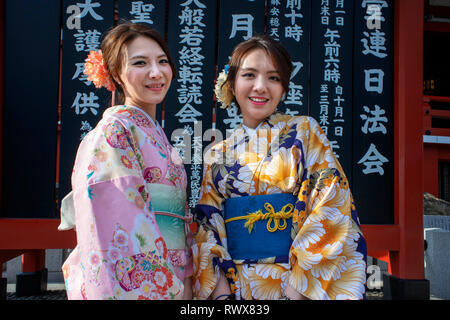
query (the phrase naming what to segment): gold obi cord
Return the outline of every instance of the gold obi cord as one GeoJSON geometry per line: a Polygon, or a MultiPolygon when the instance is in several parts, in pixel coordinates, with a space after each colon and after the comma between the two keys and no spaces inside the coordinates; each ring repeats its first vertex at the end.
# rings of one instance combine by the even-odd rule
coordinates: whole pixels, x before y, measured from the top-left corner
{"type": "Polygon", "coordinates": [[[262,220],[268,220],[266,227],[269,232],[274,232],[277,230],[282,230],[286,229],[287,225],[286,219],[292,218],[293,214],[294,208],[293,204],[287,203],[280,211],[276,212],[273,207],[270,203],[267,202],[263,205],[267,212],[263,213],[261,209],[255,212],[247,214],[246,216],[239,216],[235,217],[225,220],[225,223],[238,220],[247,220],[244,225],[248,230],[249,233],[251,233],[255,222],[262,220]],[[280,225],[280,220],[283,222],[280,225]]]}

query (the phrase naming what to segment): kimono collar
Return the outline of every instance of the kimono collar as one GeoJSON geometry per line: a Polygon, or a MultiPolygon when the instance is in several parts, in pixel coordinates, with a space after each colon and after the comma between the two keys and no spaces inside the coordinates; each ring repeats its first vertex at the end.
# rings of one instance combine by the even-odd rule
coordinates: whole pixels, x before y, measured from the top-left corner
{"type": "Polygon", "coordinates": [[[250,128],[242,123],[241,125],[242,127],[249,136],[250,138],[254,136],[258,130],[264,126],[264,125],[268,125],[269,127],[273,127],[280,115],[284,115],[280,112],[275,112],[265,119],[259,123],[257,127],[253,129],[254,128],[250,128]]]}
{"type": "Polygon", "coordinates": [[[258,129],[262,126],[265,121],[265,120],[263,121],[255,128],[254,129],[247,126],[242,123],[242,127],[249,136],[251,138],[255,135],[258,129]]]}
{"type": "Polygon", "coordinates": [[[125,108],[132,109],[136,110],[143,114],[156,128],[158,126],[154,119],[153,118],[140,108],[136,106],[128,105],[124,105],[125,108]]]}
{"type": "Polygon", "coordinates": [[[115,113],[119,113],[124,114],[124,116],[128,117],[135,120],[136,116],[141,119],[143,120],[139,121],[139,123],[144,124],[144,126],[148,127],[152,127],[156,128],[160,127],[157,121],[153,120],[147,113],[140,108],[136,106],[124,105],[116,105],[106,109],[103,115],[104,117],[115,113]]]}

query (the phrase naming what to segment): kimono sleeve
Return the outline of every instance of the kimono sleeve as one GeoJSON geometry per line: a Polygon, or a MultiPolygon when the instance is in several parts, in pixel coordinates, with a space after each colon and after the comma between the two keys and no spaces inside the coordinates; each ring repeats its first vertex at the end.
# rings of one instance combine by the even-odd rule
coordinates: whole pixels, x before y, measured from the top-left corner
{"type": "Polygon", "coordinates": [[[366,266],[366,247],[359,223],[348,181],[338,161],[335,157],[326,137],[315,120],[308,117],[306,121],[299,126],[298,138],[301,142],[302,154],[302,159],[301,163],[303,175],[300,182],[300,188],[296,205],[297,210],[293,218],[298,227],[290,252],[291,271],[288,282],[293,288],[303,295],[313,300],[358,299],[363,299],[365,292],[366,266]]]}
{"type": "Polygon", "coordinates": [[[111,121],[94,132],[81,146],[79,150],[72,181],[73,186],[76,226],[78,244],[76,250],[76,255],[70,257],[66,269],[69,296],[72,288],[80,288],[83,299],[172,299],[183,293],[183,284],[175,275],[173,268],[168,262],[167,249],[156,222],[149,193],[142,172],[140,162],[140,152],[130,131],[118,121],[111,121]],[[79,278],[71,278],[70,273],[78,267],[79,278]]]}
{"type": "Polygon", "coordinates": [[[236,270],[227,249],[225,225],[222,213],[222,207],[223,199],[215,187],[213,181],[211,165],[205,165],[200,199],[195,209],[195,218],[198,228],[194,238],[195,240],[192,249],[194,263],[193,286],[194,292],[199,299],[207,299],[215,288],[219,280],[221,269],[228,278],[236,275],[236,270]]]}

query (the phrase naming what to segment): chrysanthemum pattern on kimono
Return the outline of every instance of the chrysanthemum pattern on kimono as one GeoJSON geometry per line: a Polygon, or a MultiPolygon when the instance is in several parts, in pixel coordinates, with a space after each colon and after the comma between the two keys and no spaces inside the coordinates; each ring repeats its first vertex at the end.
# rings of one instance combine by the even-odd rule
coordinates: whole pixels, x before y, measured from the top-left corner
{"type": "Polygon", "coordinates": [[[242,126],[236,129],[230,137],[212,147],[205,156],[204,176],[199,203],[196,209],[198,228],[193,249],[194,263],[194,292],[200,298],[207,298],[215,288],[221,269],[225,275],[238,299],[262,299],[275,300],[280,298],[283,290],[288,284],[305,296],[312,299],[363,299],[365,292],[366,266],[366,244],[360,229],[357,214],[347,179],[330,146],[326,137],[315,120],[309,117],[295,117],[276,113],[260,124],[254,134],[249,134],[242,126]],[[224,201],[229,198],[253,195],[264,195],[291,192],[295,197],[291,234],[292,242],[286,261],[279,261],[277,257],[271,257],[258,261],[237,260],[230,256],[227,247],[227,234],[223,215],[224,201]]]}
{"type": "Polygon", "coordinates": [[[182,252],[175,251],[175,259],[166,244],[169,239],[164,239],[155,218],[150,190],[150,184],[156,183],[183,190],[187,187],[186,175],[182,162],[177,153],[170,145],[161,127],[139,108],[127,106],[117,106],[107,109],[97,127],[88,134],[80,145],[74,167],[72,182],[74,197],[77,238],[77,246],[63,265],[63,272],[69,299],[172,299],[183,294],[183,279],[192,273],[192,259],[188,247],[182,252]],[[185,263],[176,265],[171,262],[176,259],[185,263]]]}

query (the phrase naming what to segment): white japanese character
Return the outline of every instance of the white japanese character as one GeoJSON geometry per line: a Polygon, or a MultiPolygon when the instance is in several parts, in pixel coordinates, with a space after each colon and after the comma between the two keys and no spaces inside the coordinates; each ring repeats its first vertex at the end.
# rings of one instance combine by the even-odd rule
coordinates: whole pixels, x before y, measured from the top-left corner
{"type": "Polygon", "coordinates": [[[371,30],[376,29],[381,29],[381,22],[386,20],[382,16],[381,9],[379,5],[369,5],[367,8],[366,12],[368,16],[363,17],[367,20],[366,23],[367,28],[371,30]]]}
{"type": "Polygon", "coordinates": [[[328,116],[329,115],[324,113],[319,115],[319,123],[322,127],[323,126],[329,125],[328,116]]]}
{"type": "Polygon", "coordinates": [[[291,81],[289,85],[289,89],[286,100],[285,99],[284,104],[291,105],[291,104],[298,105],[303,105],[302,100],[303,96],[302,91],[303,89],[302,85],[297,85],[291,81]]]}
{"type": "Polygon", "coordinates": [[[344,0],[336,0],[336,8],[339,8],[344,9],[344,0]]]}
{"type": "Polygon", "coordinates": [[[358,163],[359,164],[363,164],[365,167],[362,171],[365,175],[374,173],[378,173],[380,175],[384,175],[384,171],[383,167],[382,167],[384,163],[389,162],[389,160],[379,153],[379,152],[376,148],[376,147],[372,142],[368,150],[358,163]]]}
{"type": "Polygon", "coordinates": [[[202,81],[203,74],[200,67],[192,67],[185,65],[184,65],[179,68],[179,71],[177,81],[181,83],[186,84],[187,82],[192,83],[197,83],[201,86],[203,79],[202,81]]]}
{"type": "Polygon", "coordinates": [[[206,6],[198,0],[189,0],[179,5],[184,6],[189,6],[193,1],[195,5],[200,8],[206,8],[206,6]]]}
{"type": "Polygon", "coordinates": [[[303,63],[300,61],[292,61],[293,69],[291,74],[290,79],[291,80],[296,76],[303,66],[303,63]]]}
{"type": "Polygon", "coordinates": [[[303,31],[302,27],[296,24],[292,26],[286,26],[285,29],[285,37],[288,38],[292,38],[296,41],[299,42],[302,35],[303,35],[303,31]]]}
{"type": "Polygon", "coordinates": [[[346,100],[344,99],[339,95],[333,100],[338,104],[336,105],[340,107],[341,103],[342,102],[343,102],[346,100]]]}
{"type": "Polygon", "coordinates": [[[286,8],[295,9],[296,9],[300,10],[301,8],[301,0],[287,0],[286,3],[286,8]]]}
{"type": "MultiPolygon", "coordinates": [[[[335,151],[336,149],[340,149],[340,147],[338,143],[338,141],[333,140],[335,141],[330,141],[330,146],[333,151],[334,154],[336,158],[339,158],[339,156],[335,151]]],[[[326,134],[327,136],[327,133],[326,134]]]]}
{"type": "Polygon", "coordinates": [[[82,30],[78,30],[76,31],[78,32],[73,35],[76,40],[75,41],[75,48],[77,52],[84,51],[88,52],[92,50],[96,50],[99,48],[100,44],[100,39],[101,33],[95,29],[93,30],[87,30],[86,32],[82,30]]]}
{"type": "Polygon", "coordinates": [[[99,98],[92,92],[89,93],[89,97],[86,93],[80,93],[78,91],[75,99],[71,107],[75,109],[75,113],[78,114],[84,114],[89,110],[95,115],[97,115],[99,107],[99,104],[94,102],[99,98]]]}
{"type": "Polygon", "coordinates": [[[377,29],[376,28],[374,32],[373,30],[370,34],[367,32],[363,32],[363,34],[369,39],[363,38],[361,40],[362,44],[363,42],[364,50],[361,52],[365,55],[369,54],[369,53],[379,58],[383,58],[387,56],[387,53],[381,51],[386,51],[386,47],[384,46],[386,41],[385,37],[385,33],[377,29]]]}
{"type": "Polygon", "coordinates": [[[272,17],[271,19],[270,17],[270,21],[269,23],[271,27],[278,27],[280,26],[279,19],[278,17],[272,17]]]}
{"type": "Polygon", "coordinates": [[[280,12],[280,10],[278,8],[274,7],[270,10],[270,14],[274,16],[278,16],[280,12]]]}
{"type": "Polygon", "coordinates": [[[193,106],[188,103],[179,111],[179,112],[175,114],[175,116],[180,117],[179,122],[183,123],[192,122],[196,123],[197,121],[196,117],[201,117],[203,113],[198,112],[193,106]]]}
{"type": "Polygon", "coordinates": [[[244,38],[242,39],[247,40],[253,36],[253,25],[252,25],[254,18],[252,15],[248,14],[238,14],[234,15],[233,13],[232,18],[232,30],[230,35],[229,38],[230,39],[235,37],[238,31],[242,31],[246,33],[246,35],[242,37],[244,38]]]}
{"type": "Polygon", "coordinates": [[[227,108],[227,114],[229,118],[228,119],[224,119],[223,122],[228,125],[229,125],[229,128],[233,129],[243,122],[242,119],[242,115],[238,115],[237,113],[237,109],[238,110],[234,102],[230,105],[232,106],[231,108],[227,108]]]}
{"type": "Polygon", "coordinates": [[[92,82],[87,80],[87,75],[83,73],[85,63],[75,63],[76,69],[76,70],[72,78],[72,80],[77,79],[81,81],[86,85],[89,86],[92,82]]]}
{"type": "Polygon", "coordinates": [[[361,4],[362,9],[363,8],[366,8],[367,5],[377,5],[382,7],[388,7],[388,5],[386,1],[384,0],[363,0],[361,4]]]}
{"type": "Polygon", "coordinates": [[[271,28],[270,31],[269,36],[278,41],[279,41],[279,39],[278,28],[271,28]]]}
{"type": "Polygon", "coordinates": [[[324,38],[329,38],[329,43],[336,43],[335,38],[341,38],[341,37],[338,30],[330,30],[328,27],[327,30],[324,35],[324,38]]]}
{"type": "Polygon", "coordinates": [[[181,34],[179,36],[182,40],[181,39],[180,43],[186,43],[190,46],[200,46],[202,42],[202,39],[204,39],[203,30],[198,27],[199,26],[194,26],[190,29],[187,25],[181,30],[181,34]]]}
{"type": "Polygon", "coordinates": [[[103,18],[94,11],[94,8],[100,7],[102,5],[101,4],[97,2],[91,3],[91,0],[86,0],[84,4],[80,3],[76,3],[78,7],[83,9],[81,12],[79,17],[81,18],[85,17],[88,13],[96,20],[103,20],[103,18]]]}
{"type": "Polygon", "coordinates": [[[338,83],[341,77],[340,71],[338,69],[334,68],[335,69],[325,69],[324,72],[324,81],[331,81],[335,83],[338,83]]]}
{"type": "Polygon", "coordinates": [[[380,108],[378,105],[374,105],[374,110],[371,111],[367,106],[363,106],[364,111],[372,115],[372,117],[368,116],[365,114],[361,114],[360,116],[362,120],[365,120],[364,124],[361,128],[361,131],[366,134],[367,134],[368,130],[371,133],[376,132],[380,132],[384,134],[388,133],[387,132],[386,127],[382,124],[380,122],[388,123],[388,119],[384,116],[383,115],[385,114],[385,110],[380,108]],[[370,128],[369,124],[371,124],[370,128]]]}
{"type": "MultiPolygon", "coordinates": [[[[186,149],[186,145],[184,141],[185,140],[185,136],[184,135],[180,136],[172,136],[171,140],[175,142],[172,144],[175,150],[176,150],[183,161],[184,162],[186,155],[185,153],[186,149]]],[[[190,158],[190,153],[189,156],[190,158]]]]}
{"type": "Polygon", "coordinates": [[[336,126],[334,131],[335,136],[343,136],[343,134],[344,128],[340,126],[336,126]]]}
{"type": "Polygon", "coordinates": [[[153,10],[156,7],[152,4],[146,4],[145,5],[143,1],[133,1],[131,4],[132,8],[130,12],[130,13],[133,17],[132,22],[135,23],[144,23],[153,24],[153,22],[151,19],[150,14],[153,10]]]}
{"type": "Polygon", "coordinates": [[[182,65],[186,64],[191,66],[196,65],[203,66],[203,62],[201,61],[205,59],[204,55],[199,54],[203,47],[189,47],[183,46],[181,50],[177,53],[179,53],[179,59],[180,65],[182,65]]]}
{"type": "Polygon", "coordinates": [[[91,131],[92,129],[92,128],[91,124],[87,121],[86,120],[81,122],[81,126],[80,131],[91,131]]]}
{"type": "Polygon", "coordinates": [[[291,23],[289,24],[294,25],[296,22],[296,18],[303,18],[303,15],[300,13],[296,13],[294,9],[291,9],[291,13],[286,13],[285,16],[286,18],[290,18],[291,19],[291,23]]]}
{"type": "Polygon", "coordinates": [[[366,91],[371,92],[383,93],[383,83],[384,71],[380,69],[367,69],[369,70],[364,70],[365,76],[365,87],[366,91]]]}

